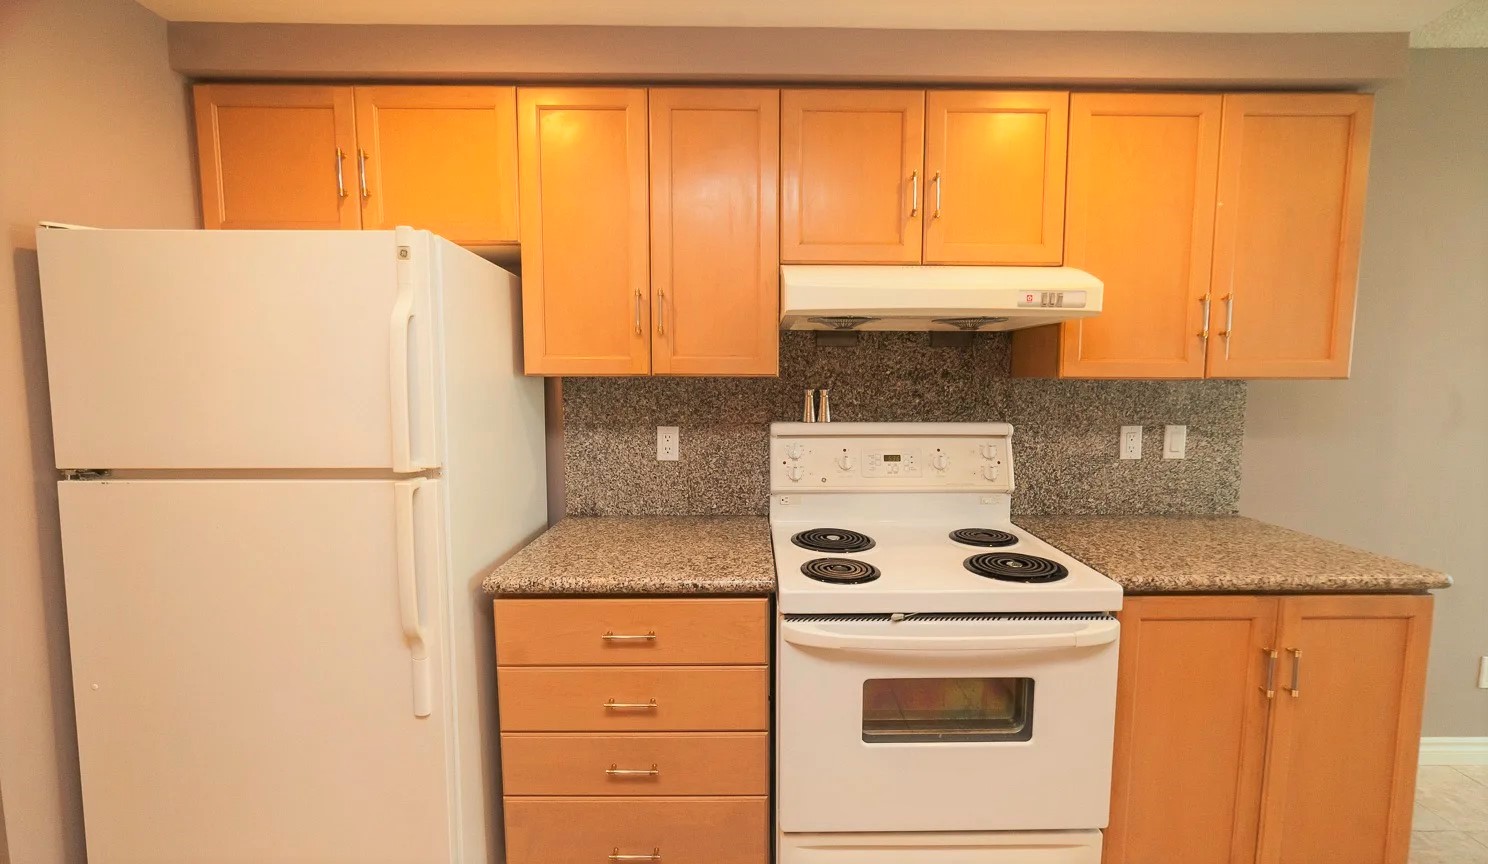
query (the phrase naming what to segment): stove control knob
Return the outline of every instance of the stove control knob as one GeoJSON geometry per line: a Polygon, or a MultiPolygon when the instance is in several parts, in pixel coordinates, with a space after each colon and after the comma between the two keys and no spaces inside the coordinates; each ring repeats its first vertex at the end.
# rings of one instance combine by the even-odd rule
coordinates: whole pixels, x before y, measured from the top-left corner
{"type": "Polygon", "coordinates": [[[982,444],[979,449],[981,454],[984,459],[991,460],[996,458],[997,453],[995,444],[988,443],[986,444],[982,444]]]}
{"type": "Polygon", "coordinates": [[[998,479],[1000,471],[998,465],[995,464],[984,467],[983,473],[986,479],[990,481],[996,482],[998,479]]]}
{"type": "Polygon", "coordinates": [[[835,459],[836,463],[840,470],[846,472],[851,471],[854,465],[852,457],[848,454],[844,454],[835,459]]]}
{"type": "Polygon", "coordinates": [[[787,456],[792,460],[800,460],[804,453],[804,448],[802,444],[798,443],[792,443],[786,447],[787,456]]]}
{"type": "Polygon", "coordinates": [[[792,465],[787,470],[787,474],[790,480],[797,482],[801,480],[804,474],[804,468],[799,465],[792,465]]]}
{"type": "Polygon", "coordinates": [[[949,457],[942,453],[937,453],[932,456],[932,465],[935,470],[943,472],[948,469],[949,461],[949,457]]]}

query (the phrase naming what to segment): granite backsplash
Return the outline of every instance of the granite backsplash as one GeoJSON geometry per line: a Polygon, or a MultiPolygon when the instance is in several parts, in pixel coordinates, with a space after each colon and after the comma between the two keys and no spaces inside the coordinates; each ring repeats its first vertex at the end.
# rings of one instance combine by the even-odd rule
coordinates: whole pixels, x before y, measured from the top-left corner
{"type": "Polygon", "coordinates": [[[800,419],[804,388],[830,387],[833,421],[1004,421],[1012,424],[1017,483],[1013,512],[1025,514],[1231,514],[1237,510],[1246,385],[1237,381],[1067,381],[1009,377],[1010,338],[1005,334],[978,334],[967,347],[933,347],[926,333],[864,333],[854,347],[818,346],[810,333],[782,333],[780,378],[568,378],[563,380],[565,510],[570,516],[764,514],[768,511],[768,423],[800,419]],[[654,458],[656,425],[681,426],[681,461],[661,463],[654,458]],[[1125,424],[1144,425],[1143,459],[1124,461],[1117,459],[1118,427],[1125,424]],[[1187,457],[1182,460],[1162,460],[1162,425],[1187,424],[1187,457]]]}

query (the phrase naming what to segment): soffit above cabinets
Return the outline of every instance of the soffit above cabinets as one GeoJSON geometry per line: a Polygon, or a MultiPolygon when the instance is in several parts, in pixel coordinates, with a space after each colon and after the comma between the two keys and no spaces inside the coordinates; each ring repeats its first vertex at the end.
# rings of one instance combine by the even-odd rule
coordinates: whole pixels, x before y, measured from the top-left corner
{"type": "Polygon", "coordinates": [[[1419,0],[1410,4],[1391,0],[1214,0],[1205,4],[1184,0],[1011,0],[996,4],[967,3],[962,0],[924,0],[909,5],[898,0],[861,0],[847,5],[836,0],[714,0],[705,4],[689,0],[637,0],[623,4],[594,0],[431,0],[413,5],[401,0],[323,0],[309,4],[296,0],[141,0],[142,4],[169,20],[270,23],[569,25],[743,27],[817,27],[897,29],[1137,31],[1214,33],[1405,32],[1425,24],[1460,0],[1419,0]]]}

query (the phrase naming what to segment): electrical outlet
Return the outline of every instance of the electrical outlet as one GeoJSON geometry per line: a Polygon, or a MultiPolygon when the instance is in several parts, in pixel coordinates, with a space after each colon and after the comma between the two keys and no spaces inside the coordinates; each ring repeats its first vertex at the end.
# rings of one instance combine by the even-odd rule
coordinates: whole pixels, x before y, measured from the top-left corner
{"type": "Polygon", "coordinates": [[[658,426],[657,430],[656,449],[656,457],[658,461],[680,461],[680,434],[679,427],[673,426],[658,426]]]}
{"type": "Polygon", "coordinates": [[[1186,451],[1186,425],[1177,425],[1169,424],[1164,427],[1164,440],[1163,459],[1184,459],[1186,451]]]}
{"type": "Polygon", "coordinates": [[[1483,689],[1488,689],[1488,655],[1480,658],[1477,687],[1483,689]]]}
{"type": "Polygon", "coordinates": [[[1119,454],[1121,460],[1139,460],[1142,455],[1142,433],[1143,427],[1139,425],[1128,425],[1120,427],[1119,454]]]}

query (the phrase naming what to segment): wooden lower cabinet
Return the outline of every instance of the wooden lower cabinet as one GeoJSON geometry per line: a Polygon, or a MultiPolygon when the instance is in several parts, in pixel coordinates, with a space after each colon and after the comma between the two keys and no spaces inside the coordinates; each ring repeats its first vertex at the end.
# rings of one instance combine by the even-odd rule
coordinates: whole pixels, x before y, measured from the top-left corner
{"type": "Polygon", "coordinates": [[[1112,815],[1105,839],[1104,864],[1406,864],[1432,601],[1429,596],[1235,596],[1131,597],[1123,609],[1112,815]]]}
{"type": "Polygon", "coordinates": [[[591,798],[506,799],[507,864],[569,864],[615,860],[677,862],[705,862],[709,864],[764,864],[769,861],[769,807],[767,798],[591,798]]]}
{"type": "Polygon", "coordinates": [[[506,856],[508,864],[570,864],[574,862],[649,861],[767,864],[770,860],[769,601],[762,598],[502,598],[494,601],[506,856]]]}

